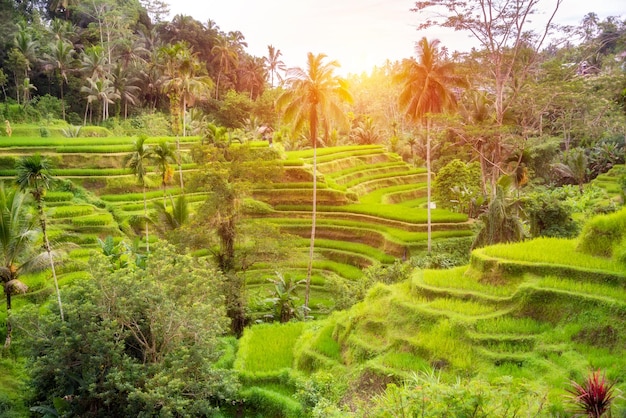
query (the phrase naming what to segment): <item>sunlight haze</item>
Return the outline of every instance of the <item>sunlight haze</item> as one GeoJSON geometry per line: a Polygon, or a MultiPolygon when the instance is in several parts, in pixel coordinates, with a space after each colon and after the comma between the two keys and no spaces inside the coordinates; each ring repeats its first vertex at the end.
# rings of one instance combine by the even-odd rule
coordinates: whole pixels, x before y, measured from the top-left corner
{"type": "MultiPolygon", "coordinates": [[[[451,51],[471,49],[472,43],[466,34],[434,28],[426,32],[418,33],[415,28],[418,20],[418,15],[410,10],[415,1],[405,0],[252,0],[206,1],[178,0],[170,5],[171,17],[180,14],[190,15],[204,24],[211,18],[225,32],[237,30],[243,33],[248,44],[248,53],[257,56],[267,56],[267,46],[271,44],[282,52],[283,60],[288,67],[304,65],[307,52],[324,53],[331,59],[338,60],[341,65],[341,73],[354,73],[369,72],[374,66],[384,64],[386,59],[393,61],[414,56],[414,43],[423,36],[440,39],[443,45],[451,51]]],[[[624,12],[618,1],[601,0],[590,3],[585,0],[565,0],[558,12],[556,22],[563,24],[578,24],[587,13],[594,12],[602,19],[608,16],[618,16],[624,12]]],[[[554,0],[543,0],[539,3],[549,10],[553,7],[554,0]]]]}

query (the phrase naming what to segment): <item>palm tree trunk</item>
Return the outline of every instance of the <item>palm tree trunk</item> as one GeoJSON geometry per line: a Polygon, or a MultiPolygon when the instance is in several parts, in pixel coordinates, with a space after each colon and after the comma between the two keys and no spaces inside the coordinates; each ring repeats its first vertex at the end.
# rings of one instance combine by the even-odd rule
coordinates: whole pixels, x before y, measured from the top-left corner
{"type": "Polygon", "coordinates": [[[61,320],[64,321],[64,316],[57,277],[53,258],[47,233],[47,225],[45,214],[43,208],[43,204],[40,200],[38,203],[38,208],[43,237],[44,237],[44,247],[48,255],[57,297],[60,313],[61,320]]]}
{"type": "Polygon", "coordinates": [[[146,251],[149,252],[149,241],[148,220],[147,203],[146,196],[146,192],[145,185],[146,184],[142,185],[143,193],[144,207],[145,227],[146,248],[146,251]]]}
{"type": "Polygon", "coordinates": [[[183,179],[182,164],[181,160],[180,143],[179,137],[177,135],[176,139],[177,155],[177,161],[179,172],[179,180],[180,184],[181,192],[184,196],[184,184],[183,179]]]}
{"type": "Polygon", "coordinates": [[[432,225],[431,218],[431,139],[430,137],[431,121],[429,117],[427,120],[427,144],[426,148],[427,180],[427,250],[429,255],[431,252],[432,225]]]}
{"type": "Polygon", "coordinates": [[[5,285],[4,290],[6,297],[7,314],[6,315],[6,327],[7,331],[5,340],[4,349],[8,349],[11,343],[12,330],[11,317],[10,315],[11,311],[11,289],[5,285]]]}
{"type": "Polygon", "coordinates": [[[64,94],[63,85],[64,81],[65,80],[61,79],[60,88],[61,103],[62,109],[62,117],[65,122],[66,119],[66,112],[64,98],[64,94]]]}
{"type": "Polygon", "coordinates": [[[313,187],[312,210],[312,221],[310,241],[308,266],[307,267],[305,294],[304,314],[307,315],[309,306],[310,288],[315,243],[316,223],[317,190],[317,125],[316,127],[317,120],[315,116],[311,116],[311,134],[313,145],[314,154],[313,155],[313,187]]]}

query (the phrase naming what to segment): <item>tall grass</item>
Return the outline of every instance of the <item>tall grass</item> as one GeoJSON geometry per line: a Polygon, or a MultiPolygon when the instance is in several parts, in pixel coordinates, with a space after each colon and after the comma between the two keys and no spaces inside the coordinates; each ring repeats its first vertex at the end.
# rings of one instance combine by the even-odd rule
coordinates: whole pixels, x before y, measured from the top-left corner
{"type": "Polygon", "coordinates": [[[550,276],[541,278],[537,284],[537,287],[558,289],[589,295],[609,297],[626,304],[626,291],[623,286],[622,288],[602,284],[595,282],[588,282],[577,280],[570,280],[563,278],[550,276]]]}
{"type": "Polygon", "coordinates": [[[450,298],[437,298],[426,304],[428,307],[437,310],[457,313],[462,315],[477,316],[488,314],[496,311],[496,307],[493,305],[487,305],[472,301],[467,301],[450,298]]]}
{"type": "Polygon", "coordinates": [[[272,372],[277,372],[284,368],[292,368],[294,359],[293,350],[296,339],[303,331],[305,324],[302,322],[293,322],[285,324],[262,324],[246,329],[243,336],[239,342],[239,351],[234,366],[237,370],[252,374],[272,372]]]}
{"type": "Polygon", "coordinates": [[[487,256],[525,262],[538,263],[545,263],[578,267],[587,269],[598,270],[602,270],[614,272],[624,272],[624,266],[613,260],[584,253],[577,250],[577,240],[573,240],[557,238],[538,238],[533,240],[517,243],[502,244],[486,247],[480,250],[487,256]]]}
{"type": "Polygon", "coordinates": [[[52,218],[65,218],[82,216],[90,214],[94,212],[94,207],[90,205],[73,205],[71,206],[63,206],[55,207],[50,216],[52,218]]]}
{"type": "Polygon", "coordinates": [[[477,292],[497,296],[510,296],[517,290],[517,283],[512,283],[508,282],[502,285],[485,284],[481,283],[474,277],[465,275],[468,266],[464,266],[445,270],[424,270],[422,276],[423,283],[430,286],[452,289],[457,289],[477,292]]]}
{"type": "MultiPolygon", "coordinates": [[[[334,158],[338,158],[346,156],[354,156],[371,154],[377,151],[379,152],[383,152],[383,147],[379,145],[366,145],[356,146],[348,145],[346,146],[330,147],[317,149],[318,162],[320,162],[320,157],[332,156],[334,158]]],[[[289,159],[304,158],[313,158],[313,149],[307,149],[305,150],[291,151],[287,152],[287,156],[289,159]]]]}
{"type": "Polygon", "coordinates": [[[489,334],[521,334],[526,335],[533,334],[537,334],[550,331],[553,328],[551,324],[539,321],[526,317],[518,318],[507,316],[486,319],[482,319],[476,322],[475,327],[476,331],[479,332],[489,334]]]}
{"type": "Polygon", "coordinates": [[[103,213],[101,214],[97,214],[73,218],[72,221],[73,225],[78,226],[105,226],[115,224],[115,222],[111,214],[107,213],[103,213]]]}

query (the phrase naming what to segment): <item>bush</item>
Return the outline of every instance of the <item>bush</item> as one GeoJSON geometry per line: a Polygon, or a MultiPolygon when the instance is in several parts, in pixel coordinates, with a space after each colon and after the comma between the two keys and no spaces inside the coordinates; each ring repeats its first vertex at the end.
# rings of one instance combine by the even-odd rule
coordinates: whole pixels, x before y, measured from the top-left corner
{"type": "Polygon", "coordinates": [[[524,211],[529,222],[531,237],[538,237],[542,236],[549,237],[573,238],[579,231],[579,226],[572,218],[573,207],[566,201],[562,199],[562,194],[559,190],[553,191],[548,189],[540,188],[524,196],[523,202],[524,211]]]}
{"type": "Polygon", "coordinates": [[[601,215],[597,216],[587,223],[584,227],[581,234],[578,250],[597,256],[611,257],[615,247],[621,243],[626,235],[626,207],[620,211],[607,215],[601,215]]]}
{"type": "Polygon", "coordinates": [[[86,126],[81,128],[80,135],[83,137],[107,137],[112,136],[112,134],[107,128],[96,126],[86,126]]]}
{"type": "Polygon", "coordinates": [[[442,168],[437,174],[433,186],[433,195],[440,207],[453,210],[457,212],[469,214],[471,211],[472,200],[481,195],[481,177],[479,163],[474,163],[468,164],[457,159],[455,159],[442,168]]]}

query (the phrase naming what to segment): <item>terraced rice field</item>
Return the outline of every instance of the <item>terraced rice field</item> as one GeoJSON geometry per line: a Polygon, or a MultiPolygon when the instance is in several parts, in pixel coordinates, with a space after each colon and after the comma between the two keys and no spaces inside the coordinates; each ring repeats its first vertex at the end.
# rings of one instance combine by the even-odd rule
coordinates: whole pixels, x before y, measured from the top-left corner
{"type": "MultiPolygon", "coordinates": [[[[380,146],[346,146],[318,149],[318,216],[316,262],[317,281],[313,290],[314,314],[324,317],[333,305],[333,298],[324,288],[327,275],[337,275],[347,280],[359,280],[362,268],[377,263],[390,264],[396,259],[419,254],[426,246],[425,169],[412,167],[380,146]]],[[[1,143],[0,175],[9,181],[15,174],[13,163],[22,155],[38,152],[47,155],[55,165],[54,175],[65,181],[64,185],[47,195],[52,237],[59,242],[70,242],[86,251],[99,248],[99,241],[111,235],[117,241],[134,239],[128,220],[143,214],[143,194],[135,179],[123,165],[123,160],[130,149],[133,138],[119,137],[93,138],[42,138],[24,137],[1,143]],[[93,194],[85,197],[80,187],[93,194]]],[[[271,278],[276,270],[284,271],[299,278],[303,277],[311,223],[312,187],[312,150],[288,152],[283,163],[285,173],[279,182],[260,185],[252,189],[252,197],[269,205],[270,210],[262,213],[248,213],[249,217],[275,226],[284,232],[301,237],[294,249],[294,260],[272,266],[254,265],[246,277],[271,278]]],[[[444,240],[468,236],[473,233],[466,217],[443,210],[433,210],[433,239],[444,240]]],[[[191,161],[190,151],[201,139],[197,137],[178,138],[182,154],[182,172],[186,183],[199,168],[191,161]]],[[[152,166],[148,168],[146,199],[149,207],[163,199],[160,179],[152,166]]],[[[192,213],[207,198],[207,192],[186,193],[192,213]]],[[[268,289],[267,279],[250,283],[253,294],[262,296],[268,289]]],[[[166,140],[173,145],[177,138],[148,138],[145,143],[150,146],[166,140]]],[[[173,183],[165,192],[174,198],[183,192],[173,183]]],[[[85,253],[74,262],[76,270],[87,261],[85,253]]],[[[252,147],[267,147],[266,142],[254,142],[252,147]]],[[[156,235],[151,235],[150,241],[157,240],[156,235]]]]}

